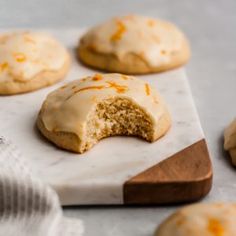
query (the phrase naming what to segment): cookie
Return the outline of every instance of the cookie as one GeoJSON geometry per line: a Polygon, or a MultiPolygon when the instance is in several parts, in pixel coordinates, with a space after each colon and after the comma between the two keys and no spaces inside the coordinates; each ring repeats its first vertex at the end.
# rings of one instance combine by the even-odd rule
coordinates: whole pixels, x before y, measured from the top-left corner
{"type": "Polygon", "coordinates": [[[43,104],[37,120],[37,125],[42,134],[53,143],[62,148],[76,152],[82,153],[94,146],[97,142],[103,138],[111,136],[120,135],[135,136],[140,137],[150,142],[154,142],[168,131],[171,123],[169,113],[164,102],[155,89],[146,82],[137,78],[120,74],[97,74],[80,80],[76,80],[60,88],[49,94],[43,104]]]}
{"type": "Polygon", "coordinates": [[[164,221],[159,227],[155,235],[156,236],[231,236],[236,235],[236,228],[235,224],[236,214],[236,204],[228,203],[212,203],[208,204],[197,204],[188,206],[183,208],[179,210],[164,221]]]}
{"type": "Polygon", "coordinates": [[[38,32],[17,32],[0,35],[0,95],[6,95],[30,92],[55,83],[58,81],[63,79],[69,70],[70,60],[69,54],[63,46],[53,38],[46,34],[38,32]]]}
{"type": "Polygon", "coordinates": [[[129,16],[117,17],[112,19],[89,30],[80,40],[78,48],[78,54],[80,59],[83,63],[92,67],[106,71],[117,72],[127,74],[144,74],[164,71],[184,65],[189,60],[190,54],[189,44],[183,33],[173,24],[161,20],[135,15],[127,15],[129,16]]]}
{"type": "Polygon", "coordinates": [[[236,119],[234,119],[229,126],[225,129],[224,136],[224,149],[226,150],[230,153],[233,165],[235,165],[236,167],[236,119]]]}

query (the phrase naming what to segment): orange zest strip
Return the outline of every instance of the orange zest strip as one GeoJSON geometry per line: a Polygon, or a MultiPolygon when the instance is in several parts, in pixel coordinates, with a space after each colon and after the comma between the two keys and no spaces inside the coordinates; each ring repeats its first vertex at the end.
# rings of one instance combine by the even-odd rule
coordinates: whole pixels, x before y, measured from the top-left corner
{"type": "Polygon", "coordinates": [[[116,89],[117,94],[118,93],[122,93],[126,92],[128,88],[126,87],[128,86],[120,85],[119,85],[114,82],[105,82],[110,85],[108,88],[112,88],[116,89]]]}
{"type": "Polygon", "coordinates": [[[0,72],[1,72],[8,68],[9,66],[7,62],[3,62],[5,63],[0,64],[0,72]]]}
{"type": "Polygon", "coordinates": [[[79,89],[74,91],[66,100],[68,100],[73,96],[78,93],[82,91],[93,89],[102,89],[105,87],[101,85],[102,86],[90,86],[79,89]]]}
{"type": "Polygon", "coordinates": [[[147,96],[151,95],[150,94],[150,87],[146,82],[145,87],[145,91],[147,96]]]}
{"type": "Polygon", "coordinates": [[[102,85],[100,86],[90,86],[79,89],[73,92],[75,93],[86,90],[95,89],[101,89],[105,87],[102,85]]]}
{"type": "Polygon", "coordinates": [[[209,219],[208,226],[208,230],[212,235],[213,236],[223,236],[224,234],[224,229],[222,225],[218,219],[217,219],[211,218],[213,219],[209,219]]]}
{"type": "Polygon", "coordinates": [[[14,56],[17,62],[21,63],[25,61],[26,60],[26,56],[22,53],[15,53],[14,56]]]}
{"type": "Polygon", "coordinates": [[[128,86],[119,85],[114,82],[105,82],[110,85],[108,87],[102,86],[104,85],[96,86],[90,86],[79,89],[74,91],[66,100],[68,100],[73,96],[78,93],[82,91],[94,89],[104,89],[113,88],[115,89],[117,93],[122,93],[126,92],[128,88],[126,87],[128,86]]]}
{"type": "Polygon", "coordinates": [[[121,39],[122,37],[122,36],[126,30],[126,27],[122,21],[117,20],[117,28],[118,28],[116,32],[112,35],[110,39],[112,40],[110,41],[117,41],[121,39]]]}
{"type": "Polygon", "coordinates": [[[95,74],[92,79],[94,81],[98,81],[103,79],[101,78],[103,78],[101,74],[95,74]]]}

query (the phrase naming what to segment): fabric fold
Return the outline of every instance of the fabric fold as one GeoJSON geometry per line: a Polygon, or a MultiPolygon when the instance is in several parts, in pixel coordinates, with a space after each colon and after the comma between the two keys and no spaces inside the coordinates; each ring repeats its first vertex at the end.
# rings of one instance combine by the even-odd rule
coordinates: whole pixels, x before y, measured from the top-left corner
{"type": "Polygon", "coordinates": [[[82,221],[77,219],[71,219],[63,217],[62,211],[57,194],[48,186],[43,183],[32,174],[27,163],[15,145],[10,141],[0,136],[0,236],[62,236],[78,236],[83,235],[83,230],[84,232],[82,221]]]}

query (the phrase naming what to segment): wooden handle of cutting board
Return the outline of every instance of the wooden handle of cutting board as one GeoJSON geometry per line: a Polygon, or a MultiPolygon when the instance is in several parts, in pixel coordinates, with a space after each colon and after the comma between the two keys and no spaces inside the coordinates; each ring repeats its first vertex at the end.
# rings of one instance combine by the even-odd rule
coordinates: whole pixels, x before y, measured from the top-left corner
{"type": "Polygon", "coordinates": [[[212,184],[212,167],[205,139],[203,139],[188,147],[156,165],[152,167],[132,178],[124,184],[124,204],[168,204],[197,201],[202,198],[210,191],[212,184]]]}

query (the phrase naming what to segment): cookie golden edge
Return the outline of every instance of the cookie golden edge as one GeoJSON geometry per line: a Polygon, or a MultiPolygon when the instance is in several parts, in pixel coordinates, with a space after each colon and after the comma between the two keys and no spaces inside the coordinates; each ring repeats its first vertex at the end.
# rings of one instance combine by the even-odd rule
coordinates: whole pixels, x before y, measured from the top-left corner
{"type": "Polygon", "coordinates": [[[236,123],[236,119],[235,119],[225,128],[224,133],[224,150],[228,152],[231,158],[231,162],[235,167],[236,165],[236,146],[234,145],[236,136],[235,128],[234,128],[236,123]]]}
{"type": "Polygon", "coordinates": [[[82,63],[92,68],[99,69],[103,71],[120,73],[137,75],[146,74],[157,73],[166,71],[180,67],[187,63],[189,61],[191,53],[189,44],[186,38],[180,52],[171,55],[170,62],[160,66],[153,67],[148,64],[143,58],[134,53],[127,53],[121,61],[115,54],[109,53],[104,53],[98,52],[91,48],[85,46],[80,42],[77,48],[77,52],[78,58],[82,63]]]}
{"type": "Polygon", "coordinates": [[[3,95],[12,95],[26,93],[41,89],[42,88],[47,87],[56,83],[64,79],[68,72],[70,68],[71,64],[71,59],[68,51],[65,56],[65,62],[63,66],[60,69],[56,70],[46,70],[42,71],[32,78],[30,80],[22,82],[18,81],[6,81],[0,82],[0,96],[3,95]]]}
{"type": "MultiPolygon", "coordinates": [[[[42,112],[40,111],[37,118],[36,124],[38,129],[43,136],[48,140],[53,143],[57,146],[63,149],[77,153],[81,154],[85,152],[90,149],[81,150],[80,147],[80,143],[81,143],[80,139],[75,133],[69,132],[53,131],[49,131],[45,126],[43,122],[42,116],[42,112]]],[[[149,142],[154,142],[162,137],[167,133],[171,126],[171,119],[170,115],[168,111],[165,112],[165,113],[160,119],[158,123],[158,130],[155,134],[154,138],[149,142]]],[[[44,105],[43,105],[41,109],[42,110],[44,105]]],[[[99,142],[99,140],[96,141],[99,142]]]]}
{"type": "Polygon", "coordinates": [[[232,148],[234,149],[229,150],[229,153],[231,157],[232,164],[235,166],[236,166],[236,148],[232,148]]]}
{"type": "Polygon", "coordinates": [[[53,143],[57,146],[66,150],[78,153],[82,153],[79,148],[80,146],[80,141],[79,137],[75,134],[70,132],[60,132],[62,131],[56,132],[50,131],[47,129],[46,128],[42,120],[41,113],[40,111],[36,123],[38,129],[43,136],[48,140],[53,143]]]}

